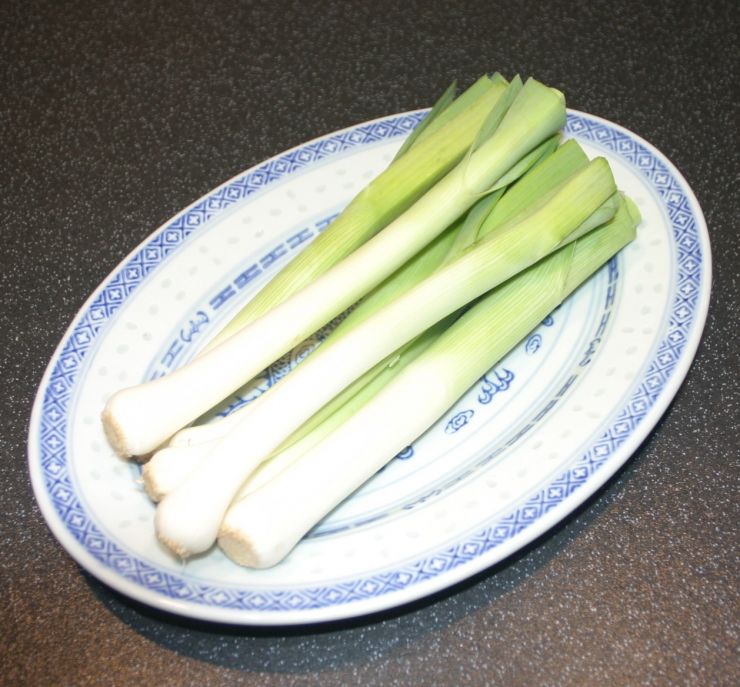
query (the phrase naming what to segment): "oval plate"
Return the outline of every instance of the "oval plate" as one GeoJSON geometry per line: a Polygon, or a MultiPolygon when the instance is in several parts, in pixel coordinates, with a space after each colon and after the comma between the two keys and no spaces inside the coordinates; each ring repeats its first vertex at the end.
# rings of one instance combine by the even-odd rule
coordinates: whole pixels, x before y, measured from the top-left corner
{"type": "MultiPolygon", "coordinates": [[[[217,549],[182,566],[157,544],[153,529],[154,508],[139,486],[138,468],[115,457],[104,439],[98,416],[106,398],[118,388],[166,373],[189,359],[236,309],[330,222],[355,193],[386,166],[403,139],[425,113],[420,111],[387,117],[325,136],[281,154],[229,181],[176,216],[131,253],[90,297],[61,340],[41,383],[30,423],[29,466],[36,497],[52,532],[79,564],[108,585],[135,599],[173,613],[220,622],[265,625],[320,622],[370,613],[400,605],[447,587],[505,558],[557,523],[608,480],[647,436],[677,391],[695,354],[708,308],[711,275],[710,252],[705,220],[690,187],[670,162],[653,147],[629,131],[591,115],[569,111],[566,134],[579,140],[589,155],[604,155],[611,163],[619,187],[635,200],[644,218],[636,239],[470,390],[446,416],[319,525],[283,563],[269,570],[253,571],[235,566],[217,549]]],[[[259,394],[303,357],[301,349],[278,363],[231,401],[238,404],[259,394]]]]}

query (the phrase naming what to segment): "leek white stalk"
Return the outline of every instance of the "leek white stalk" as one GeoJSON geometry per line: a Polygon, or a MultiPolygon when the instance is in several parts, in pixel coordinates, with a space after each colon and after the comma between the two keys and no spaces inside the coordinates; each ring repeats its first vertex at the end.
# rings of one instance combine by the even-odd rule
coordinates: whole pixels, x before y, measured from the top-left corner
{"type": "MultiPolygon", "coordinates": [[[[321,348],[279,383],[254,401],[238,424],[218,442],[207,463],[196,468],[183,484],[164,498],[157,509],[156,526],[159,539],[182,558],[205,551],[213,544],[225,511],[241,485],[253,470],[274,451],[281,442],[351,382],[379,361],[438,321],[540,259],[568,241],[571,234],[616,191],[608,163],[602,158],[598,158],[565,182],[527,215],[483,240],[379,312],[358,325],[326,351],[321,348]]],[[[238,338],[238,333],[223,345],[238,338]]]]}
{"type": "Polygon", "coordinates": [[[393,381],[329,436],[291,465],[255,490],[250,490],[230,508],[223,522],[218,539],[220,547],[237,563],[256,568],[270,567],[281,561],[308,530],[446,412],[471,385],[535,327],[540,321],[584,280],[634,237],[638,216],[623,205],[610,223],[559,250],[496,289],[472,308],[443,334],[427,351],[412,363],[393,381]]]}
{"type": "Polygon", "coordinates": [[[388,276],[460,216],[533,148],[554,134],[565,122],[563,95],[530,79],[513,102],[493,134],[414,204],[382,231],[303,289],[186,366],[154,381],[119,391],[110,398],[103,412],[103,424],[110,444],[122,456],[145,455],[161,445],[174,433],[213,406],[329,320],[340,313],[388,276]]]}

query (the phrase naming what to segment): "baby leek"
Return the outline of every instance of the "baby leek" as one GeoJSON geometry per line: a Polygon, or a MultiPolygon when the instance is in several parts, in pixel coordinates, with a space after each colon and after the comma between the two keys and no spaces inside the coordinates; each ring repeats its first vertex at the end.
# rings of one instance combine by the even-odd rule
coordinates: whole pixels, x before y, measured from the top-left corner
{"type": "MultiPolygon", "coordinates": [[[[616,192],[611,172],[605,160],[597,158],[565,181],[523,217],[514,218],[497,232],[481,240],[457,259],[357,326],[324,352],[321,348],[284,379],[253,402],[239,423],[218,442],[207,462],[198,466],[179,487],[165,497],[157,509],[156,520],[157,533],[161,541],[183,558],[207,550],[213,543],[225,511],[245,479],[284,439],[334,396],[373,365],[444,317],[506,280],[572,239],[572,234],[616,192]]],[[[487,142],[471,156],[465,172],[480,180],[476,155],[487,147],[487,142]]],[[[515,111],[513,107],[517,120],[530,116],[529,110],[515,111]]],[[[540,123],[541,138],[552,134],[540,123]]],[[[507,123],[508,113],[493,138],[507,123]]]]}
{"type": "MultiPolygon", "coordinates": [[[[120,391],[110,398],[103,412],[104,428],[111,444],[121,456],[144,455],[163,444],[171,435],[220,401],[315,330],[340,313],[388,276],[461,215],[535,148],[559,130],[565,119],[563,95],[531,79],[520,91],[492,134],[417,201],[379,233],[300,291],[187,365],[162,378],[120,391]]],[[[537,240],[538,247],[548,243],[537,240]]],[[[410,150],[399,162],[411,155],[410,150]]]]}
{"type": "Polygon", "coordinates": [[[448,410],[473,383],[524,337],[554,308],[582,282],[634,237],[638,217],[635,208],[623,201],[611,222],[555,252],[494,290],[474,306],[444,333],[397,377],[332,433],[292,464],[255,489],[249,491],[229,509],[221,527],[218,541],[222,549],[237,563],[258,568],[269,567],[281,561],[310,528],[448,410]]]}

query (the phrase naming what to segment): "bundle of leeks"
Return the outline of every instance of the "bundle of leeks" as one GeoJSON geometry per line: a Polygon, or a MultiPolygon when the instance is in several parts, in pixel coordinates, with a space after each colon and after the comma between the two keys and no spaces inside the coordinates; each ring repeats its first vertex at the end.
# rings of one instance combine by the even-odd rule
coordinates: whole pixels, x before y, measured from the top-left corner
{"type": "Polygon", "coordinates": [[[566,110],[562,94],[533,80],[505,82],[499,75],[481,79],[455,101],[448,90],[408,140],[388,169],[359,194],[331,227],[256,296],[202,355],[167,377],[117,392],[103,410],[104,427],[114,449],[126,456],[157,452],[143,469],[147,491],[158,504],[155,520],[158,538],[181,558],[208,550],[216,540],[233,561],[261,568],[278,563],[313,525],[444,414],[469,387],[534,328],[552,309],[633,238],[639,217],[632,203],[618,194],[609,166],[601,157],[590,162],[575,141],[557,145],[566,110]],[[283,380],[247,406],[217,424],[186,426],[360,298],[360,303],[317,350],[283,380]]]}

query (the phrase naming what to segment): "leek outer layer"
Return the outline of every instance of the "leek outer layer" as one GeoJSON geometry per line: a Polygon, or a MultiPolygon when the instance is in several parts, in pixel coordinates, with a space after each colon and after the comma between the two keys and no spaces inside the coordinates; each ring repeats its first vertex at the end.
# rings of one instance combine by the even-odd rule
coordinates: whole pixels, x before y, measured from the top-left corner
{"type": "MultiPolygon", "coordinates": [[[[528,163],[534,169],[528,169],[524,177],[506,190],[502,189],[488,195],[471,209],[464,221],[460,220],[438,237],[364,298],[338,326],[322,346],[330,346],[358,324],[428,276],[442,265],[450,262],[479,238],[490,233],[549,193],[570,175],[588,165],[588,158],[575,141],[570,141],[554,150],[553,140],[548,140],[528,163]]],[[[365,403],[414,359],[445,329],[446,318],[366,372],[325,405],[278,447],[271,458],[263,463],[241,488],[240,494],[253,490],[296,460],[365,403]]],[[[249,409],[245,406],[221,420],[184,429],[174,435],[167,446],[156,452],[144,467],[142,475],[145,488],[151,499],[157,502],[180,485],[201,461],[207,460],[214,441],[225,435],[249,409]]]]}

